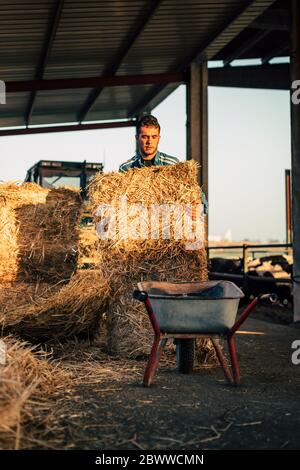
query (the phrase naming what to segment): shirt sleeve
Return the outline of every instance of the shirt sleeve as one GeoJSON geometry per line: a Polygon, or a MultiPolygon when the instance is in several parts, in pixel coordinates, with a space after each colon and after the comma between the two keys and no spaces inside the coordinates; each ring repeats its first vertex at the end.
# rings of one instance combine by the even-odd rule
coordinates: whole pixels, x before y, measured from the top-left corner
{"type": "Polygon", "coordinates": [[[119,166],[119,172],[126,173],[124,172],[128,171],[129,168],[127,162],[124,163],[119,166]]]}
{"type": "Polygon", "coordinates": [[[202,202],[204,206],[204,214],[208,214],[208,202],[205,194],[202,190],[202,202]]]}

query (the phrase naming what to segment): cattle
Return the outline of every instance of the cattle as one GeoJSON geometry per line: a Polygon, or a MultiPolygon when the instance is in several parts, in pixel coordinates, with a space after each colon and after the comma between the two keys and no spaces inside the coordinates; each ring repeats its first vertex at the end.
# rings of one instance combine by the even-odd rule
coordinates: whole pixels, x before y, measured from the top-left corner
{"type": "Polygon", "coordinates": [[[218,257],[214,258],[210,258],[210,271],[214,272],[223,273],[236,274],[240,274],[242,273],[243,263],[241,258],[237,259],[229,259],[218,257]]]}
{"type": "MultiPolygon", "coordinates": [[[[219,257],[210,259],[210,272],[214,273],[229,274],[236,274],[240,275],[240,279],[230,279],[230,275],[228,278],[244,289],[246,298],[252,297],[264,293],[273,292],[277,294],[280,302],[286,305],[292,302],[292,287],[290,283],[268,282],[268,279],[290,279],[293,267],[292,261],[292,257],[287,255],[271,255],[259,258],[247,260],[248,274],[250,276],[245,285],[243,274],[243,261],[241,258],[235,259],[228,259],[219,257]],[[255,277],[260,279],[256,282],[255,277]],[[265,278],[265,282],[261,281],[265,278]]],[[[215,274],[214,278],[218,278],[215,274]]]]}

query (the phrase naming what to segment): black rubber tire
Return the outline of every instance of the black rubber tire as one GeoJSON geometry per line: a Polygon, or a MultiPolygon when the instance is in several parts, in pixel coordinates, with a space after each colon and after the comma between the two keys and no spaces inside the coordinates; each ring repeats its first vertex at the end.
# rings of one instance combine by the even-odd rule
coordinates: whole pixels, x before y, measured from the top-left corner
{"type": "Polygon", "coordinates": [[[195,352],[195,343],[194,339],[176,339],[176,356],[178,372],[180,373],[187,374],[192,373],[194,364],[195,352]]]}

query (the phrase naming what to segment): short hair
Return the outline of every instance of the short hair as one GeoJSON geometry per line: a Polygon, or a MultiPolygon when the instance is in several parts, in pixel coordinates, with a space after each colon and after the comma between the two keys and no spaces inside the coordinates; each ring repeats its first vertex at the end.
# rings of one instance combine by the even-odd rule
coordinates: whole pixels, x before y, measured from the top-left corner
{"type": "Polygon", "coordinates": [[[141,127],[145,126],[148,127],[153,127],[158,128],[158,129],[160,133],[160,126],[158,120],[153,115],[147,114],[145,115],[143,115],[138,121],[136,127],[136,134],[137,136],[140,132],[141,127]]]}

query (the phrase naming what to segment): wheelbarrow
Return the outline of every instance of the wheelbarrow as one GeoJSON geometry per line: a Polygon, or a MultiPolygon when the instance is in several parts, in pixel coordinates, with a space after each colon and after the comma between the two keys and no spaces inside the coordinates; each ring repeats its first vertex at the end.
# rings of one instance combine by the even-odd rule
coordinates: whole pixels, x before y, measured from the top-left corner
{"type": "Polygon", "coordinates": [[[240,384],[240,377],[234,339],[235,334],[254,308],[260,303],[273,303],[277,301],[277,294],[264,294],[257,297],[248,305],[237,321],[237,312],[240,299],[244,297],[243,293],[233,282],[221,280],[221,281],[185,282],[175,283],[152,281],[138,283],[138,289],[133,292],[133,298],[144,303],[154,331],[154,340],[143,381],[145,387],[149,387],[153,381],[164,347],[169,339],[174,339],[176,346],[177,367],[180,373],[189,373],[193,371],[195,339],[201,337],[209,337],[216,352],[217,357],[226,377],[230,384],[236,386],[240,384]],[[227,339],[231,365],[231,370],[228,366],[220,345],[220,338],[227,339]]]}

